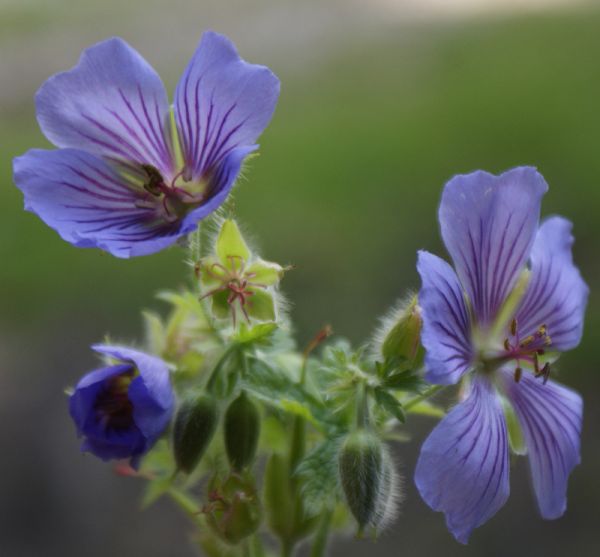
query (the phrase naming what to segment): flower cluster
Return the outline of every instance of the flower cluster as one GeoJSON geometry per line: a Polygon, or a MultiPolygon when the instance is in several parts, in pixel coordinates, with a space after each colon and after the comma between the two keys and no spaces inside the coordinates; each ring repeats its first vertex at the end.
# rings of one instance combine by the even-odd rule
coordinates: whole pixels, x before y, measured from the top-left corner
{"type": "Polygon", "coordinates": [[[439,210],[442,237],[455,267],[423,250],[417,256],[422,288],[388,314],[370,349],[353,350],[342,338],[315,354],[332,330],[326,325],[302,351],[296,348],[277,288],[287,268],[260,258],[246,243],[235,220],[212,215],[230,193],[244,160],[273,115],[280,84],[269,68],[245,63],[227,38],[207,32],[177,86],[172,108],[158,74],[121,39],[110,39],[86,50],[76,68],[48,79],[35,97],[40,128],[57,150],[32,150],[14,160],[14,180],[25,196],[25,206],[76,247],[96,247],[123,258],[154,253],[193,233],[190,248],[195,283],[181,293],[166,292],[160,297],[174,307],[167,319],[145,313],[148,335],[145,352],[122,346],[93,345],[106,365],[83,376],[69,396],[69,410],[85,450],[104,460],[122,460],[121,471],[147,480],[146,505],[167,492],[199,526],[199,543],[208,556],[231,555],[230,546],[243,544],[244,551],[264,555],[259,534],[264,521],[280,542],[283,555],[290,555],[301,540],[312,538],[311,556],[325,555],[328,529],[353,519],[359,532],[384,529],[396,515],[402,483],[385,440],[407,438],[401,428],[411,412],[442,418],[423,444],[414,476],[417,488],[428,506],[445,514],[448,529],[462,543],[501,508],[509,495],[509,453],[528,454],[534,491],[542,517],[553,520],[565,513],[568,476],[579,462],[583,404],[579,394],[554,381],[555,360],[581,341],[588,289],[572,259],[571,223],[557,216],[539,222],[541,201],[548,185],[535,169],[521,166],[496,177],[483,171],[455,177],[445,185],[439,210]],[[429,399],[444,386],[460,384],[458,404],[447,412],[429,399]],[[218,228],[211,242],[206,230],[218,228]]]}

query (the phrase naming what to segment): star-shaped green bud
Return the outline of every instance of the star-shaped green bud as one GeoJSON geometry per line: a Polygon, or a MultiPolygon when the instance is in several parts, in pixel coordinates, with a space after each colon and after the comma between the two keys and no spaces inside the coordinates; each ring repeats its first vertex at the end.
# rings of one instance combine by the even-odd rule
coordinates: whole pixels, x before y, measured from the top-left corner
{"type": "Polygon", "coordinates": [[[275,297],[275,290],[286,269],[275,263],[265,261],[252,253],[245,241],[235,221],[228,219],[223,222],[215,242],[214,255],[203,258],[198,265],[202,298],[212,298],[212,314],[218,318],[232,317],[234,327],[237,321],[237,312],[241,311],[246,321],[275,321],[277,316],[275,297]]]}

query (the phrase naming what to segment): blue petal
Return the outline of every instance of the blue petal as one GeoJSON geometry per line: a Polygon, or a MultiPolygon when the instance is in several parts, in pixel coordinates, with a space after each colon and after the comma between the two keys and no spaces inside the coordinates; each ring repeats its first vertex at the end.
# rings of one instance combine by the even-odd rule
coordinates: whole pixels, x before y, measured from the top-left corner
{"type": "Polygon", "coordinates": [[[473,529],[487,521],[503,506],[509,494],[509,472],[507,432],[501,405],[494,388],[485,376],[475,376],[467,399],[455,407],[434,429],[423,445],[415,472],[415,482],[422,497],[431,508],[445,513],[448,528],[459,542],[466,543],[473,529]]]}
{"type": "Polygon", "coordinates": [[[96,154],[121,160],[149,164],[157,168],[167,177],[173,174],[173,159],[170,136],[168,99],[162,81],[150,65],[124,41],[117,37],[100,43],[85,50],[76,66],[72,70],[52,76],[39,90],[36,97],[37,116],[42,130],[48,139],[59,147],[80,148],[96,154]]]}
{"type": "Polygon", "coordinates": [[[553,217],[546,220],[540,227],[533,246],[531,258],[531,278],[526,292],[516,314],[520,337],[523,338],[536,332],[541,325],[545,325],[551,340],[551,349],[562,351],[573,348],[579,344],[582,335],[585,309],[589,291],[572,259],[572,245],[574,240],[571,234],[572,224],[562,217],[553,217]]]}
{"type": "Polygon", "coordinates": [[[224,202],[231,190],[240,171],[243,161],[248,154],[256,150],[257,145],[235,148],[220,162],[210,180],[210,195],[205,203],[188,213],[181,224],[180,234],[188,234],[194,231],[197,227],[198,222],[213,212],[224,202]]]}
{"type": "Polygon", "coordinates": [[[121,459],[130,458],[134,459],[145,451],[145,438],[137,428],[134,426],[126,430],[122,431],[109,430],[107,433],[101,433],[96,437],[86,432],[86,437],[83,441],[81,447],[81,452],[90,452],[103,460],[121,459]]]}
{"type": "Polygon", "coordinates": [[[99,247],[118,257],[127,257],[152,253],[174,243],[182,234],[177,223],[168,224],[158,220],[153,209],[138,206],[144,193],[134,188],[101,158],[76,149],[61,149],[53,151],[32,150],[14,160],[14,182],[24,193],[26,209],[35,213],[47,224],[58,232],[63,239],[79,247],[99,247]]]}
{"type": "Polygon", "coordinates": [[[426,351],[425,363],[427,380],[433,383],[448,384],[456,383],[471,366],[472,354],[469,317],[462,290],[457,277],[452,268],[440,258],[425,251],[419,251],[417,268],[423,282],[419,295],[419,304],[422,310],[423,322],[422,343],[426,351]]]}
{"type": "Polygon", "coordinates": [[[180,140],[188,173],[194,178],[201,177],[235,148],[253,145],[272,117],[279,93],[279,80],[269,69],[263,66],[249,64],[240,58],[232,42],[224,36],[209,31],[204,36],[176,88],[174,108],[180,140]]]}
{"type": "Polygon", "coordinates": [[[155,402],[157,406],[164,410],[171,410],[174,404],[174,398],[172,388],[170,382],[170,374],[167,366],[164,361],[157,357],[146,354],[137,350],[125,347],[102,345],[93,345],[92,349],[99,353],[103,354],[118,360],[134,364],[137,368],[148,396],[155,402]]]}
{"type": "Polygon", "coordinates": [[[513,374],[504,372],[506,391],[521,425],[528,451],[532,480],[539,508],[542,516],[547,519],[559,518],[566,511],[566,495],[568,478],[573,468],[580,463],[580,438],[582,423],[583,402],[579,394],[550,380],[546,384],[529,373],[524,373],[518,384],[513,379],[513,374]]]}
{"type": "Polygon", "coordinates": [[[520,273],[526,265],[538,226],[541,198],[547,190],[547,185],[543,178],[534,168],[520,167],[497,176],[481,171],[454,177],[446,184],[439,211],[439,218],[443,239],[456,267],[458,275],[470,299],[476,317],[480,325],[485,326],[490,324],[513,287],[520,273]]]}
{"type": "Polygon", "coordinates": [[[92,413],[95,401],[97,396],[104,387],[106,379],[120,375],[131,370],[132,364],[120,364],[95,370],[86,374],[78,383],[75,388],[73,393],[69,398],[69,408],[70,414],[77,427],[79,434],[81,434],[92,413]]]}

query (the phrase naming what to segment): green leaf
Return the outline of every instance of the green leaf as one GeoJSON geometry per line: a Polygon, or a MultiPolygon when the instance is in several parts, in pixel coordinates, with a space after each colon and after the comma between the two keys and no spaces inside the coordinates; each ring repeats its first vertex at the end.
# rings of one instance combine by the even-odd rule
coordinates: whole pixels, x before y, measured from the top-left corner
{"type": "Polygon", "coordinates": [[[163,477],[151,481],[147,485],[142,498],[141,505],[141,509],[146,509],[158,500],[158,499],[169,491],[172,482],[170,477],[163,477]]]}
{"type": "Polygon", "coordinates": [[[251,264],[246,270],[247,277],[250,282],[267,286],[275,285],[280,281],[284,273],[284,269],[278,264],[259,259],[251,264]]]}
{"type": "Polygon", "coordinates": [[[388,389],[416,392],[420,391],[424,385],[423,381],[416,371],[410,369],[408,370],[393,373],[384,379],[383,386],[388,389]]]}
{"type": "Polygon", "coordinates": [[[219,286],[226,281],[228,274],[227,270],[222,267],[224,267],[215,256],[210,256],[202,259],[199,263],[200,280],[203,287],[207,289],[211,289],[219,286]]]}
{"type": "Polygon", "coordinates": [[[309,421],[318,426],[318,424],[312,414],[308,406],[296,400],[282,399],[279,402],[280,407],[285,411],[292,414],[299,416],[309,421]]]}
{"type": "Polygon", "coordinates": [[[405,423],[405,415],[401,404],[392,394],[381,388],[376,388],[374,391],[376,402],[386,411],[397,419],[402,423],[405,423]]]}
{"type": "Polygon", "coordinates": [[[166,332],[161,319],[158,315],[152,312],[144,311],[142,314],[144,321],[147,343],[149,345],[150,351],[156,354],[161,354],[165,348],[165,342],[166,332]]]}
{"type": "Polygon", "coordinates": [[[275,321],[275,307],[272,294],[258,288],[254,289],[249,289],[254,293],[248,299],[246,307],[249,316],[260,321],[275,321]]]}
{"type": "Polygon", "coordinates": [[[225,319],[231,316],[231,307],[228,301],[230,295],[229,291],[223,291],[213,294],[211,298],[212,304],[211,309],[214,316],[219,319],[225,319]]]}
{"type": "Polygon", "coordinates": [[[242,322],[239,329],[232,339],[239,344],[266,344],[270,343],[271,338],[277,327],[277,323],[262,323],[249,327],[246,323],[242,322]]]}
{"type": "Polygon", "coordinates": [[[319,445],[302,460],[294,473],[301,480],[301,492],[304,502],[306,513],[310,516],[321,514],[324,510],[333,508],[339,496],[339,487],[337,459],[338,442],[327,440],[319,445]]]}
{"type": "Polygon", "coordinates": [[[227,219],[223,223],[216,242],[216,253],[222,264],[228,268],[232,267],[232,260],[237,267],[243,261],[247,261],[250,257],[250,251],[244,240],[238,227],[235,221],[227,219]]]}
{"type": "Polygon", "coordinates": [[[321,431],[338,427],[338,423],[322,402],[304,388],[284,369],[275,369],[265,361],[257,358],[249,358],[250,370],[243,378],[242,387],[255,397],[267,404],[295,415],[301,415],[308,419],[321,431]]]}
{"type": "Polygon", "coordinates": [[[427,416],[432,417],[441,418],[445,417],[446,413],[443,409],[438,406],[427,400],[424,400],[416,404],[407,411],[411,414],[415,414],[427,416]]]}

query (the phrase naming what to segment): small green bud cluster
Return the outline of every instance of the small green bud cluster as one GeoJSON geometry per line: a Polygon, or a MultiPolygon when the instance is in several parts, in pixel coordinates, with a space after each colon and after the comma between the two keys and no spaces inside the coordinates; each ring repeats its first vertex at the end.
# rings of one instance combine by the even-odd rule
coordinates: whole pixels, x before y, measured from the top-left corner
{"type": "Polygon", "coordinates": [[[253,254],[246,243],[235,221],[227,219],[223,222],[216,238],[213,254],[201,259],[196,263],[196,270],[200,283],[203,298],[211,298],[211,309],[213,316],[219,319],[225,319],[231,316],[234,328],[238,320],[238,313],[240,311],[248,324],[253,320],[261,322],[275,321],[277,317],[277,297],[276,288],[285,271],[283,267],[275,263],[265,261],[253,254]]]}
{"type": "MultiPolygon", "coordinates": [[[[210,445],[219,422],[219,407],[215,397],[205,392],[186,398],[180,405],[175,418],[173,430],[173,449],[177,470],[188,474],[192,473],[210,445]]],[[[256,405],[243,390],[229,405],[225,413],[223,432],[227,457],[233,471],[242,472],[254,462],[260,434],[260,414],[256,405]]]]}

